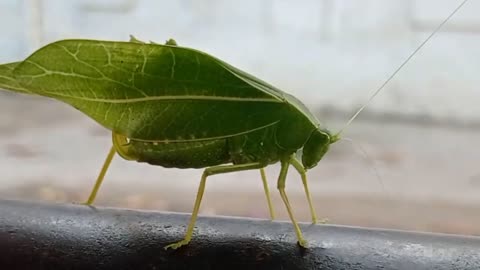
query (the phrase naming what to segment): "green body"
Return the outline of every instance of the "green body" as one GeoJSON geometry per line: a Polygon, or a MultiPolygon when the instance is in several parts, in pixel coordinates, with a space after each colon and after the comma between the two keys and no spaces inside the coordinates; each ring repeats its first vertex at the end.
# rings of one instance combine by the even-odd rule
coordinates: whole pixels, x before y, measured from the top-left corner
{"type": "Polygon", "coordinates": [[[251,162],[259,162],[266,165],[285,159],[303,147],[303,166],[308,169],[316,165],[328,148],[337,138],[321,128],[319,122],[299,100],[252,76],[208,54],[192,49],[170,45],[88,40],[64,40],[47,45],[40,49],[22,62],[4,65],[4,69],[8,70],[13,79],[11,83],[0,80],[0,87],[54,98],[70,104],[116,134],[129,139],[127,144],[116,143],[117,151],[125,158],[167,167],[188,168],[202,168],[227,163],[241,164],[251,162]]]}

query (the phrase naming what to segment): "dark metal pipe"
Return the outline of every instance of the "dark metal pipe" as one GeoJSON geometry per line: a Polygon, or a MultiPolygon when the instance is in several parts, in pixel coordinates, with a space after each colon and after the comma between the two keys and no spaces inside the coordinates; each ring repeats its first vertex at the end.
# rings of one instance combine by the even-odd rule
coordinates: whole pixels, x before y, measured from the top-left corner
{"type": "Polygon", "coordinates": [[[480,237],[432,234],[324,225],[303,225],[302,227],[311,247],[304,251],[297,245],[291,223],[237,218],[199,218],[194,238],[189,245],[178,250],[163,250],[164,245],[182,239],[189,215],[88,207],[80,205],[58,204],[4,200],[0,200],[0,269],[223,269],[399,269],[413,270],[426,269],[457,269],[461,270],[480,269],[480,237]]]}

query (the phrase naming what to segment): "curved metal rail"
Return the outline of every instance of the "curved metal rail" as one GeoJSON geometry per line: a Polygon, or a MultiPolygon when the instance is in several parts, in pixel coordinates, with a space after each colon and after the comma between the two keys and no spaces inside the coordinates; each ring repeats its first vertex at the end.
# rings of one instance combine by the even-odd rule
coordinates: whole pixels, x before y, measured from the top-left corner
{"type": "Polygon", "coordinates": [[[452,269],[480,269],[480,237],[432,234],[326,225],[302,225],[305,235],[312,247],[304,251],[295,244],[295,236],[290,223],[238,218],[199,218],[196,229],[196,234],[190,245],[178,250],[163,250],[164,245],[180,239],[183,235],[189,215],[90,207],[79,205],[0,200],[0,269],[229,269],[404,269],[408,270],[431,269],[443,270],[452,269]]]}

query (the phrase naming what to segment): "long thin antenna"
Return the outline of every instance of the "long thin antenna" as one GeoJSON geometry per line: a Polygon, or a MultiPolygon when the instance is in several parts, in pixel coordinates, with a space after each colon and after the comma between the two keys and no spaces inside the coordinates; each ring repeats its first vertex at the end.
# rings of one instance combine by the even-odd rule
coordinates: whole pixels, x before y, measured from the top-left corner
{"type": "Polygon", "coordinates": [[[339,136],[343,132],[345,128],[349,126],[356,117],[363,111],[380,92],[394,77],[414,56],[443,26],[468,0],[464,0],[442,23],[438,25],[436,29],[420,44],[417,48],[388,78],[374,93],[363,106],[360,107],[356,112],[340,130],[335,136],[339,136]]]}

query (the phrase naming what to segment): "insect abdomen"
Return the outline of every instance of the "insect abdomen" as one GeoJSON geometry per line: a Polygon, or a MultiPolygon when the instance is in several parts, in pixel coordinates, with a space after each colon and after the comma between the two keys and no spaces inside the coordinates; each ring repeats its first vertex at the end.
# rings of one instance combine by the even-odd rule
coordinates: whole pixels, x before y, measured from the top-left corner
{"type": "Polygon", "coordinates": [[[168,143],[162,142],[147,142],[131,140],[129,142],[125,149],[127,150],[127,155],[140,162],[145,162],[153,165],[157,165],[168,168],[202,168],[231,162],[228,152],[226,139],[218,139],[218,140],[187,142],[172,142],[168,143]]]}

